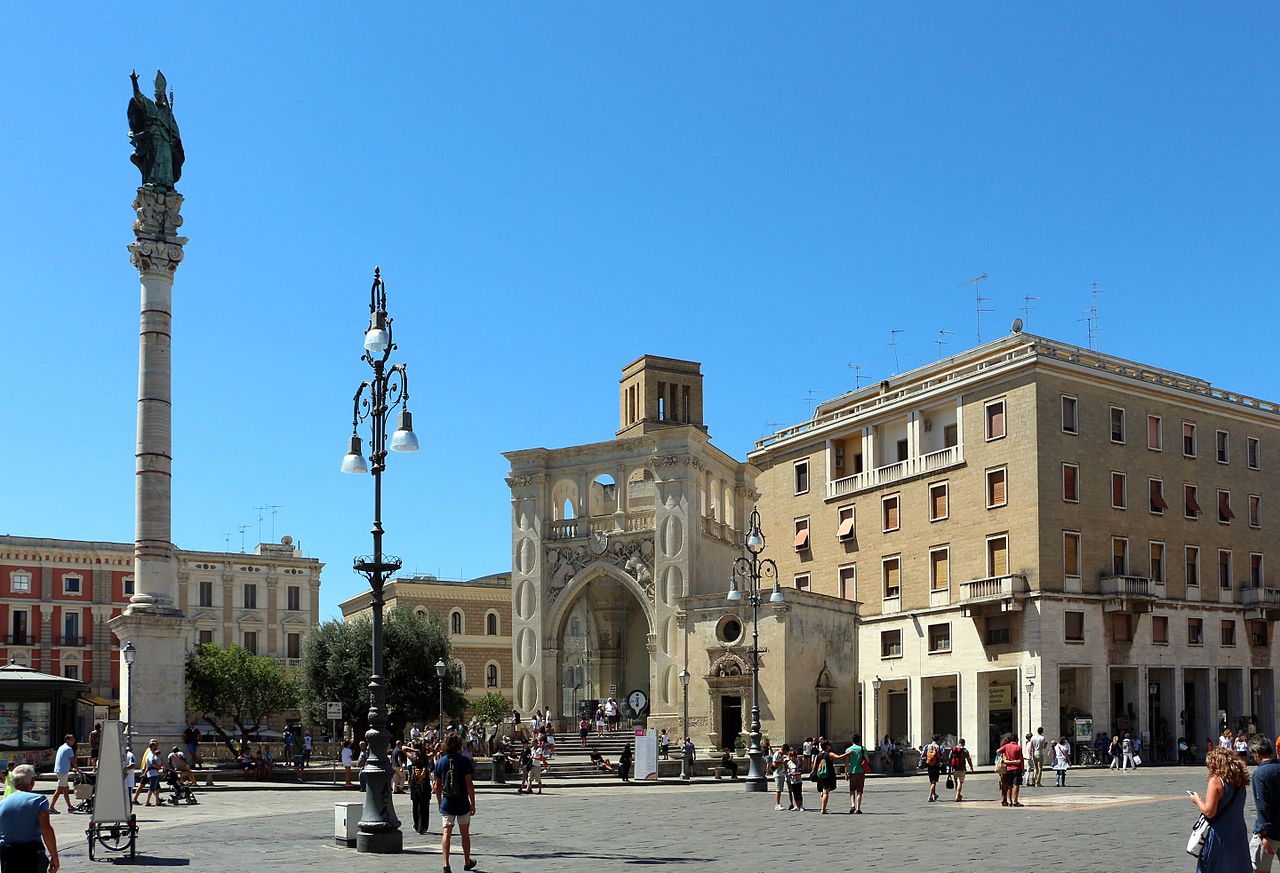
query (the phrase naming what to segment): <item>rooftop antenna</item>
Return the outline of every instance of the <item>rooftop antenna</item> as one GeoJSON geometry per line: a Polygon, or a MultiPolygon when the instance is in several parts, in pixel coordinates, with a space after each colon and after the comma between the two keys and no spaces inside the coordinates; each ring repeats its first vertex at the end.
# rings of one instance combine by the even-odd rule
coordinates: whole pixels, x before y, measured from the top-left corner
{"type": "Polygon", "coordinates": [[[1100,341],[1100,329],[1097,305],[1097,298],[1101,291],[1099,281],[1093,281],[1091,288],[1091,306],[1084,311],[1084,317],[1077,320],[1086,322],[1088,348],[1093,351],[1099,351],[1100,341]]]}
{"type": "Polygon", "coordinates": [[[932,342],[938,346],[938,358],[939,360],[943,357],[942,347],[949,343],[945,340],[945,336],[950,335],[954,335],[954,332],[943,329],[939,329],[938,334],[938,338],[932,341],[932,342]]]}
{"type": "Polygon", "coordinates": [[[1030,304],[1034,301],[1038,301],[1041,297],[1029,295],[1024,295],[1024,306],[1019,309],[1023,314],[1023,320],[1024,326],[1029,320],[1031,311],[1032,311],[1036,308],[1030,304]]]}
{"type": "Polygon", "coordinates": [[[224,539],[226,551],[230,553],[230,540],[231,532],[223,532],[224,539]]]}
{"type": "Polygon", "coordinates": [[[862,377],[861,372],[865,367],[867,365],[860,363],[849,362],[847,368],[855,370],[855,391],[861,387],[861,381],[862,377]]]}
{"type": "Polygon", "coordinates": [[[766,421],[765,423],[766,430],[761,435],[762,439],[769,436],[777,431],[785,422],[773,421],[766,421]]]}
{"type": "Polygon", "coordinates": [[[906,332],[906,329],[891,329],[891,339],[889,345],[893,348],[895,360],[895,365],[894,374],[898,373],[900,369],[897,338],[898,334],[906,332]]]}
{"type": "Polygon", "coordinates": [[[246,531],[251,528],[251,525],[243,524],[237,526],[241,537],[241,553],[245,553],[246,550],[245,545],[245,540],[244,536],[246,531]]]}
{"type": "Polygon", "coordinates": [[[808,405],[809,413],[809,418],[813,418],[814,398],[818,393],[815,389],[807,389],[805,398],[808,405]]]}
{"type": "Polygon", "coordinates": [[[258,521],[259,530],[258,533],[260,543],[262,540],[261,527],[263,519],[262,516],[263,511],[269,511],[271,516],[271,542],[276,542],[276,528],[275,523],[277,514],[279,509],[284,508],[282,505],[264,505],[254,508],[259,512],[258,521]]]}
{"type": "Polygon", "coordinates": [[[982,342],[981,335],[981,314],[985,312],[994,312],[989,308],[984,308],[982,304],[991,302],[991,298],[987,297],[981,295],[981,284],[989,278],[987,274],[984,273],[961,284],[959,287],[964,288],[972,285],[975,289],[975,304],[977,324],[977,341],[980,346],[982,342]]]}

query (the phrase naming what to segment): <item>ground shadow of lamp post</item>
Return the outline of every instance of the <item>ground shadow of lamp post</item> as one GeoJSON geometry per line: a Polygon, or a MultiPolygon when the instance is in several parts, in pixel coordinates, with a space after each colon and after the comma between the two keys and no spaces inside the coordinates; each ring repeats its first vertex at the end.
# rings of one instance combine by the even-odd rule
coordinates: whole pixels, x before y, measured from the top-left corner
{"type": "Polygon", "coordinates": [[[447,670],[447,666],[441,657],[434,666],[438,681],[438,742],[443,742],[443,699],[444,681],[447,670]]]}
{"type": "Polygon", "coordinates": [[[126,749],[132,750],[134,715],[132,704],[132,692],[133,688],[132,671],[137,654],[137,650],[131,640],[127,640],[122,650],[122,657],[126,666],[126,675],[128,686],[126,702],[130,718],[126,724],[126,749]]]}
{"type": "Polygon", "coordinates": [[[774,588],[768,598],[770,603],[782,603],[784,599],[780,585],[777,567],[773,560],[759,557],[765,546],[765,539],[760,526],[761,516],[754,507],[749,517],[748,529],[743,545],[748,554],[735,559],[731,567],[728,601],[741,602],[744,591],[752,608],[752,702],[748,752],[749,764],[745,785],[748,792],[764,792],[767,786],[761,746],[761,732],[759,702],[759,651],[758,611],[762,596],[762,585],[772,578],[774,588]]]}
{"type": "Polygon", "coordinates": [[[682,668],[679,679],[682,690],[683,704],[683,723],[682,740],[680,745],[681,765],[681,779],[688,781],[690,777],[688,757],[685,748],[685,741],[689,736],[688,709],[688,688],[691,675],[686,668],[682,668]]]}
{"type": "Polygon", "coordinates": [[[381,521],[382,473],[386,466],[387,451],[414,452],[420,449],[409,412],[406,364],[400,363],[388,366],[388,357],[397,347],[392,340],[392,320],[387,311],[387,293],[376,267],[370,297],[370,322],[364,337],[365,354],[360,358],[373,369],[373,377],[361,383],[353,399],[353,425],[349,451],[341,462],[341,472],[355,474],[373,473],[374,487],[373,555],[356,557],[353,568],[368,580],[372,594],[372,674],[370,678],[369,728],[366,734],[367,762],[361,773],[365,786],[364,806],[357,836],[357,851],[365,853],[401,853],[403,838],[392,802],[392,768],[389,758],[390,735],[386,728],[387,717],[383,671],[383,628],[384,584],[401,565],[399,558],[382,554],[383,529],[381,521]],[[369,464],[365,462],[357,429],[364,420],[371,424],[369,464]],[[396,408],[400,408],[396,431],[388,437],[389,417],[396,408]]]}

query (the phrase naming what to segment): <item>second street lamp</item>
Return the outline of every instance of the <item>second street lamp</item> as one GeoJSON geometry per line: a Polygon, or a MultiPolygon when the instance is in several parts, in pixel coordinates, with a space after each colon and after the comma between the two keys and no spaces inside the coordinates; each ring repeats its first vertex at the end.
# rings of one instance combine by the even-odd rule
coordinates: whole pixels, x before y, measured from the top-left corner
{"type": "Polygon", "coordinates": [[[683,726],[682,739],[680,744],[681,766],[681,779],[688,781],[691,777],[688,756],[684,745],[689,736],[688,713],[688,687],[691,676],[686,666],[679,675],[679,680],[682,688],[683,706],[683,726]]]}
{"type": "Polygon", "coordinates": [[[730,586],[727,598],[732,603],[740,602],[745,594],[752,609],[752,702],[748,752],[749,764],[745,785],[748,792],[763,792],[767,786],[761,746],[761,734],[759,699],[759,618],[758,611],[762,596],[762,585],[773,579],[772,591],[768,598],[770,603],[781,603],[784,599],[780,585],[777,567],[773,560],[759,557],[765,546],[765,539],[760,526],[761,518],[757,509],[753,508],[749,518],[748,530],[743,545],[748,555],[735,559],[731,567],[730,586]]]}
{"type": "Polygon", "coordinates": [[[401,853],[403,837],[391,798],[393,770],[389,757],[390,735],[386,728],[387,717],[383,671],[383,615],[385,582],[401,565],[400,559],[382,554],[383,529],[381,519],[382,474],[385,469],[388,450],[400,452],[418,451],[418,439],[412,432],[409,412],[406,364],[400,363],[388,366],[388,357],[397,348],[392,339],[392,320],[387,310],[387,293],[376,267],[370,297],[370,322],[364,338],[365,354],[360,358],[373,369],[373,377],[362,382],[354,395],[352,431],[349,448],[339,467],[343,473],[362,474],[372,472],[374,483],[373,555],[356,557],[353,568],[368,580],[372,594],[372,674],[370,678],[369,728],[366,734],[367,762],[361,772],[365,787],[364,806],[357,836],[356,851],[367,853],[401,853]],[[366,420],[371,425],[368,465],[363,457],[358,427],[366,420]],[[392,411],[401,408],[398,426],[388,445],[388,427],[392,411]]]}
{"type": "Polygon", "coordinates": [[[443,745],[443,699],[444,681],[447,670],[447,666],[441,657],[435,665],[435,671],[438,678],[438,727],[437,742],[443,745]]]}

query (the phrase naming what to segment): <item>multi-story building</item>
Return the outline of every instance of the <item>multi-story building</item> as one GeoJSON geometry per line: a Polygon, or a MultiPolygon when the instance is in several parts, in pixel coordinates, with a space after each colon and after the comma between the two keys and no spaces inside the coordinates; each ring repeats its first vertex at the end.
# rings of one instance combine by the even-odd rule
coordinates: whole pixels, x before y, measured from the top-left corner
{"type": "Polygon", "coordinates": [[[998,734],[1040,727],[1070,736],[1076,718],[1091,718],[1096,732],[1127,732],[1154,741],[1156,755],[1170,755],[1176,737],[1217,738],[1220,723],[1276,726],[1273,622],[1280,616],[1280,590],[1266,582],[1267,496],[1277,494],[1279,465],[1265,460],[1280,444],[1280,406],[1216,388],[1204,380],[1025,334],[1013,335],[819,405],[813,419],[762,439],[748,458],[760,471],[761,506],[772,541],[793,544],[776,558],[790,586],[861,602],[860,620],[848,628],[858,653],[864,731],[914,742],[934,733],[962,737],[987,761],[998,734]]]}
{"type": "MultiPolygon", "coordinates": [[[[499,573],[470,580],[447,580],[428,575],[396,578],[384,585],[385,609],[403,607],[439,617],[450,637],[453,659],[460,666],[468,698],[473,700],[487,693],[496,692],[512,700],[511,573],[499,573]]],[[[365,591],[339,604],[345,622],[371,611],[371,592],[365,591]]]]}
{"type": "MultiPolygon", "coordinates": [[[[105,623],[121,611],[133,593],[133,544],[58,539],[0,536],[0,659],[10,658],[45,672],[85,681],[94,695],[116,701],[119,696],[119,645],[105,623]]],[[[286,535],[279,544],[259,543],[254,554],[178,550],[179,606],[186,617],[192,646],[199,643],[239,644],[256,653],[275,657],[288,667],[297,665],[304,637],[319,621],[320,560],[303,556],[286,535]]]]}

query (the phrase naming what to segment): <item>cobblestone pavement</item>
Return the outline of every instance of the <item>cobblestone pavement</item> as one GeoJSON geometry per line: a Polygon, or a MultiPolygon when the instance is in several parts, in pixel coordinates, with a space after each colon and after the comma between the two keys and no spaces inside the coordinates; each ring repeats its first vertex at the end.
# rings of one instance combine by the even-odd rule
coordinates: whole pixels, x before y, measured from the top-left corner
{"type": "MultiPolygon", "coordinates": [[[[500,873],[608,871],[659,865],[690,871],[776,871],[780,861],[799,861],[805,869],[924,871],[1084,871],[1193,870],[1194,862],[1184,851],[1186,835],[1195,816],[1184,789],[1204,791],[1205,773],[1200,767],[1146,769],[1130,774],[1072,771],[1068,788],[1023,789],[1024,808],[1000,808],[993,774],[970,775],[964,803],[926,803],[927,783],[921,778],[871,778],[862,816],[848,816],[844,786],[832,796],[831,815],[818,815],[816,793],[806,784],[807,813],[774,812],[772,795],[747,794],[740,784],[551,789],[541,798],[483,789],[472,829],[479,870],[500,873]]],[[[431,871],[440,869],[438,817],[432,810],[430,835],[418,836],[406,827],[403,856],[370,856],[333,845],[333,801],[359,799],[358,793],[273,787],[255,791],[203,791],[199,806],[140,810],[139,866],[187,866],[200,871],[284,871],[302,869],[310,873],[369,871],[431,871]]],[[[84,815],[54,816],[66,870],[92,869],[87,858],[84,815]]],[[[408,819],[408,799],[397,796],[397,813],[408,819]]],[[[453,858],[453,870],[462,870],[460,853],[453,858]]],[[[1251,799],[1245,813],[1251,826],[1253,813],[1251,799]]]]}

